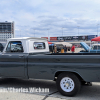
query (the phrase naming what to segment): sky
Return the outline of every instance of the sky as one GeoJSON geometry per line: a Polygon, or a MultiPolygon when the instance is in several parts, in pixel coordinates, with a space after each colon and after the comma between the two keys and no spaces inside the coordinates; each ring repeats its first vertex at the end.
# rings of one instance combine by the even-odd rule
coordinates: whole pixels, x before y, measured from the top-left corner
{"type": "Polygon", "coordinates": [[[65,36],[69,36],[94,35],[100,35],[100,1],[98,0],[0,0],[0,22],[4,22],[6,21],[10,22],[14,21],[15,23],[15,37],[52,37],[65,36]]]}

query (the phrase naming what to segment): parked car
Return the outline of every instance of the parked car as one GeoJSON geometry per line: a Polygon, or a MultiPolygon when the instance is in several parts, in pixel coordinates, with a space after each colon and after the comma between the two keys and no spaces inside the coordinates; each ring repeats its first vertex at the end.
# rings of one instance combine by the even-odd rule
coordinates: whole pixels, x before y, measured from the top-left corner
{"type": "Polygon", "coordinates": [[[79,53],[83,52],[82,53],[88,52],[86,53],[100,53],[100,49],[97,49],[97,45],[94,45],[92,48],[88,46],[85,42],[82,42],[80,43],[81,45],[85,50],[80,51],[79,53]]]}

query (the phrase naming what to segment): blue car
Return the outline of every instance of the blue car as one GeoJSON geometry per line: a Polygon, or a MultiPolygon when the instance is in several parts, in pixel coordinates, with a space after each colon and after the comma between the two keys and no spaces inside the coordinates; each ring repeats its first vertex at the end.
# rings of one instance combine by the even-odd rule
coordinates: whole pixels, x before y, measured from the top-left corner
{"type": "Polygon", "coordinates": [[[92,49],[84,42],[79,43],[81,44],[81,45],[85,50],[84,52],[83,50],[78,53],[100,53],[100,49],[93,49],[92,47],[92,49]]]}

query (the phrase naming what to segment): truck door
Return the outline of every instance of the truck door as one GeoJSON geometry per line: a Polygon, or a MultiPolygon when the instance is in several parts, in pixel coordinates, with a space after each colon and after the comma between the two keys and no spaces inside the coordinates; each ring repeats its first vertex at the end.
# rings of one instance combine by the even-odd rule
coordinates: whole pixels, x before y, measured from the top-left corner
{"type": "Polygon", "coordinates": [[[25,54],[23,54],[23,49],[21,41],[10,41],[8,44],[8,45],[5,52],[1,54],[0,59],[0,76],[5,77],[19,77],[17,78],[21,77],[24,77],[25,72],[24,74],[25,60],[25,54]]]}

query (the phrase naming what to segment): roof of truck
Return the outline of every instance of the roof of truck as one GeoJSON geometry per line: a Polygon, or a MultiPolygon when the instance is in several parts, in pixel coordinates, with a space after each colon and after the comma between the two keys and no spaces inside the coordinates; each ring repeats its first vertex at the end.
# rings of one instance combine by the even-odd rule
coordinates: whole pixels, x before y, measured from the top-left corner
{"type": "Polygon", "coordinates": [[[32,37],[22,37],[18,38],[10,38],[7,40],[20,40],[18,39],[22,40],[35,39],[44,40],[48,40],[46,38],[42,38],[32,37]]]}

